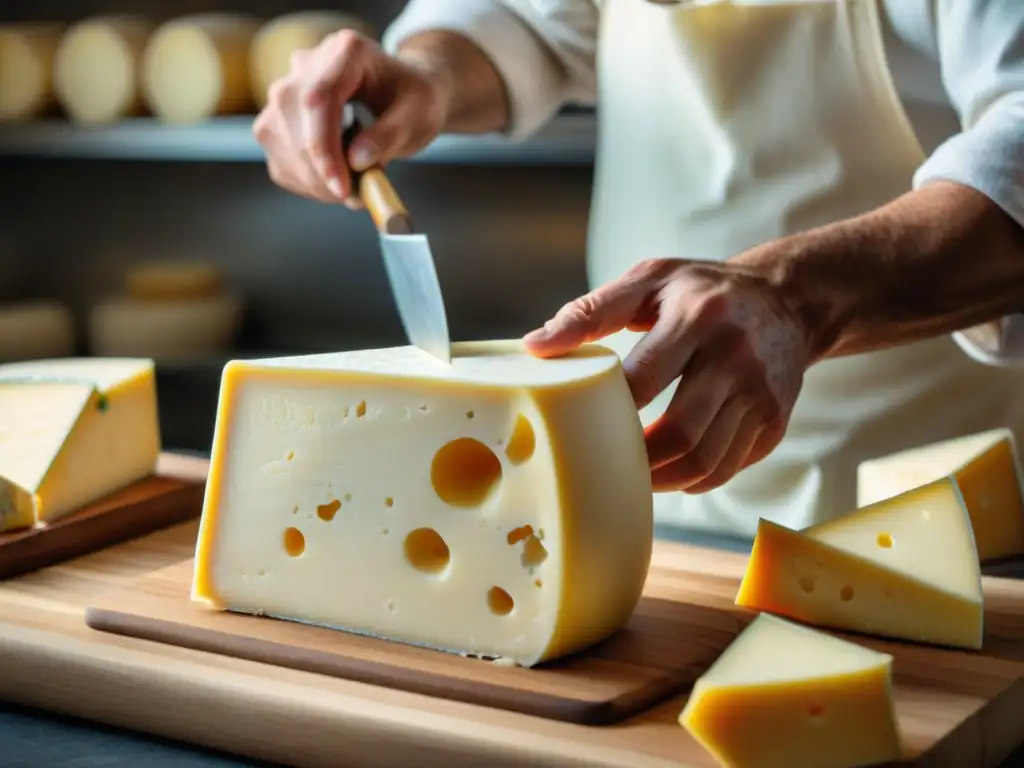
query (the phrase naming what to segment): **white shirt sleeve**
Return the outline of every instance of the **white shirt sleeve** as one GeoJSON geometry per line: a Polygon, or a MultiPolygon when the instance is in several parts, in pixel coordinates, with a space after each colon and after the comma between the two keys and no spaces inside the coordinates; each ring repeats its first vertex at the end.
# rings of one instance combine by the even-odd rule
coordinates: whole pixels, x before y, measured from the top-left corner
{"type": "MultiPolygon", "coordinates": [[[[915,189],[935,180],[955,181],[984,193],[1024,227],[1024,0],[938,0],[935,11],[938,48],[945,88],[962,121],[963,131],[944,142],[920,168],[914,178],[915,189]]],[[[995,323],[955,334],[954,339],[971,358],[989,365],[1024,364],[1024,316],[1015,315],[995,323]]]]}
{"type": "Polygon", "coordinates": [[[598,25],[598,9],[594,0],[410,0],[403,11],[386,31],[383,40],[384,49],[393,53],[403,41],[423,32],[442,30],[457,32],[471,40],[486,53],[505,82],[510,101],[510,123],[506,134],[516,139],[528,137],[542,126],[563,106],[569,103],[591,105],[596,101],[595,60],[598,25]]]}

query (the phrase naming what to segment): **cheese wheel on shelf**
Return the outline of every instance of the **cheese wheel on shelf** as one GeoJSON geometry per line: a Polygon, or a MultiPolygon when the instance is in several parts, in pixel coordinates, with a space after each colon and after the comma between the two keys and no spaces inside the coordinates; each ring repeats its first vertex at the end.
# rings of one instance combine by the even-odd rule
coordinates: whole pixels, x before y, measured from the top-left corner
{"type": "Polygon", "coordinates": [[[125,280],[128,297],[142,301],[195,299],[217,295],[223,287],[222,272],[217,266],[199,262],[154,262],[154,263],[134,265],[128,269],[125,280]]]}
{"type": "Polygon", "coordinates": [[[580,650],[611,635],[629,620],[645,584],[653,542],[653,496],[642,427],[617,355],[593,344],[551,361],[530,356],[519,341],[454,344],[449,366],[413,346],[229,363],[222,378],[209,484],[196,551],[193,599],[220,608],[315,624],[461,654],[506,659],[526,667],[580,650]],[[351,589],[323,589],[324,584],[360,585],[351,589]]]}
{"type": "Polygon", "coordinates": [[[135,17],[110,15],[89,18],[72,26],[63,37],[57,50],[55,62],[55,90],[59,101],[71,120],[84,125],[109,124],[139,112],[143,105],[139,80],[140,60],[154,26],[148,21],[135,17]]]}
{"type": "Polygon", "coordinates": [[[0,122],[8,122],[32,120],[54,105],[53,70],[55,52],[64,29],[63,25],[51,24],[13,24],[0,26],[0,122]]]}
{"type": "Polygon", "coordinates": [[[64,304],[54,301],[26,301],[0,305],[0,362],[69,356],[75,351],[75,323],[71,310],[64,304]]]}
{"type": "Polygon", "coordinates": [[[376,31],[369,23],[354,15],[335,11],[301,11],[283,15],[269,21],[261,27],[253,39],[249,57],[249,69],[253,98],[260,109],[266,105],[268,89],[272,82],[288,73],[292,52],[313,48],[329,35],[343,29],[351,29],[370,37],[376,37],[376,31]]]}
{"type": "Polygon", "coordinates": [[[251,111],[253,107],[248,72],[248,54],[250,43],[261,22],[250,16],[234,13],[205,13],[179,17],[158,27],[151,37],[143,56],[142,69],[143,87],[148,106],[158,118],[167,123],[179,124],[196,123],[216,115],[251,111]]]}
{"type": "Polygon", "coordinates": [[[117,297],[101,302],[91,310],[88,323],[89,346],[92,353],[101,356],[147,356],[162,362],[185,361],[199,357],[224,353],[229,349],[240,327],[242,308],[240,299],[232,295],[216,295],[195,299],[148,301],[117,297]]]}

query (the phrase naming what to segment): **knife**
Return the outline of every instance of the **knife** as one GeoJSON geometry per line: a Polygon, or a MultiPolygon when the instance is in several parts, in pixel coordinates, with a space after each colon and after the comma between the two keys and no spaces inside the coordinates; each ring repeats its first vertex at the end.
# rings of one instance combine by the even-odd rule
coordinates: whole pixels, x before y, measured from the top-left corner
{"type": "MultiPolygon", "coordinates": [[[[353,187],[369,212],[379,232],[382,256],[398,312],[410,343],[447,364],[451,363],[451,346],[445,306],[430,246],[425,235],[416,232],[404,205],[380,166],[358,173],[352,172],[353,187]]],[[[347,149],[366,123],[366,111],[357,105],[347,103],[345,110],[342,146],[347,149]]]]}

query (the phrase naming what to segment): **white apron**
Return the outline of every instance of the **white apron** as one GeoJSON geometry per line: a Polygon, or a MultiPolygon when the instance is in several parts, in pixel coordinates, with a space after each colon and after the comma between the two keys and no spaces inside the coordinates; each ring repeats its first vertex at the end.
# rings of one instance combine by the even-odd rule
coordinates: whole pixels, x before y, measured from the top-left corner
{"type": "MultiPolygon", "coordinates": [[[[740,0],[717,2],[656,3],[649,0],[603,0],[598,60],[599,92],[599,142],[589,241],[589,279],[594,287],[616,278],[638,261],[661,256],[721,260],[763,242],[867,211],[906,192],[924,156],[892,84],[884,53],[881,15],[876,0],[740,0]]],[[[948,337],[889,350],[822,362],[808,372],[785,439],[768,458],[744,471],[722,488],[702,495],[656,494],[655,513],[657,522],[752,538],[759,516],[799,529],[855,508],[855,469],[860,460],[992,426],[1024,426],[1024,380],[1019,372],[984,367],[968,359],[948,337]]],[[[647,425],[664,411],[675,384],[640,414],[647,425]]],[[[640,335],[624,331],[606,342],[624,357],[640,335]]]]}

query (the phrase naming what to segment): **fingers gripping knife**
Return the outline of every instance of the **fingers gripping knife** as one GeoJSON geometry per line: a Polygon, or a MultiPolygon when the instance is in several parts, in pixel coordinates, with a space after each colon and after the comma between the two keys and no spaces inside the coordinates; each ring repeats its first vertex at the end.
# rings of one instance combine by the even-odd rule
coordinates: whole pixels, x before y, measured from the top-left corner
{"type": "MultiPolygon", "coordinates": [[[[379,232],[383,260],[398,311],[410,342],[445,363],[451,363],[450,339],[444,303],[430,247],[425,235],[416,233],[405,207],[381,168],[375,167],[360,173],[353,173],[353,185],[372,217],[379,232]]],[[[346,104],[342,146],[347,148],[355,136],[362,130],[364,117],[358,107],[346,104]]]]}

